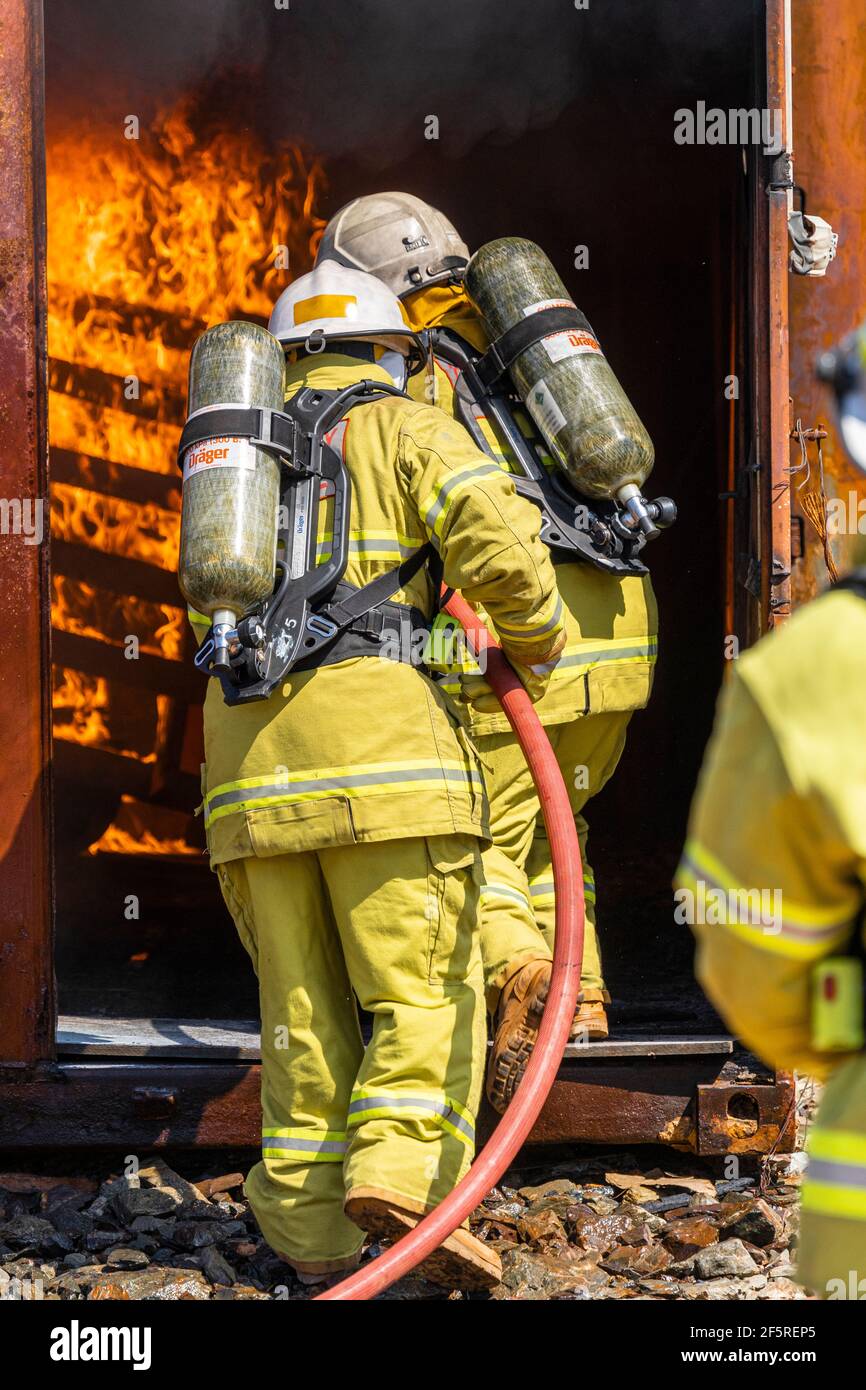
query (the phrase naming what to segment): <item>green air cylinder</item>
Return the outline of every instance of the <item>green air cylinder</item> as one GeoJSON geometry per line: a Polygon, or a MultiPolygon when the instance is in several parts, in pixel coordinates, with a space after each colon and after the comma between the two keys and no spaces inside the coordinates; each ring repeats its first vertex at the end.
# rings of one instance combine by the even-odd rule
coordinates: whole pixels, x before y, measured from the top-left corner
{"type": "MultiPolygon", "coordinates": [[[[272,592],[275,578],[280,475],[279,463],[268,453],[242,438],[216,435],[190,447],[183,458],[183,493],[178,578],[182,593],[191,607],[211,618],[216,636],[235,627],[240,616],[272,592]]],[[[281,410],[284,404],[285,368],[283,348],[266,329],[248,322],[232,321],[210,328],[196,341],[189,364],[189,417],[219,406],[251,406],[281,410]]]]}
{"type": "Polygon", "coordinates": [[[481,316],[493,341],[538,311],[555,308],[574,310],[576,317],[575,327],[553,332],[519,353],[509,368],[514,385],[574,488],[591,499],[615,499],[623,505],[638,496],[653,466],[654,450],[649,436],[608,363],[589,323],[576,307],[550,260],[536,243],[521,238],[502,238],[484,245],[471,257],[464,282],[469,296],[481,316]]]}

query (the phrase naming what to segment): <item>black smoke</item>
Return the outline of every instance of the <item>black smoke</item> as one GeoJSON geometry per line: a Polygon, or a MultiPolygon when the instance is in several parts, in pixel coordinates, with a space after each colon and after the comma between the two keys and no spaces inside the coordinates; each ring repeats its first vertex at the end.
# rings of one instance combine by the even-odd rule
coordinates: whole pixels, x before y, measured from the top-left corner
{"type": "Polygon", "coordinates": [[[754,0],[593,0],[578,10],[573,0],[288,0],[288,8],[276,8],[280,0],[45,0],[49,111],[52,122],[88,114],[108,121],[135,113],[144,121],[191,89],[206,91],[252,127],[307,143],[325,157],[351,157],[375,169],[396,161],[423,137],[425,118],[439,119],[439,150],[448,157],[462,157],[480,141],[502,143],[550,125],[577,96],[597,90],[602,100],[606,84],[633,70],[636,101],[661,71],[687,101],[698,95],[713,101],[707,73],[723,68],[733,40],[739,46],[753,24],[754,0]]]}

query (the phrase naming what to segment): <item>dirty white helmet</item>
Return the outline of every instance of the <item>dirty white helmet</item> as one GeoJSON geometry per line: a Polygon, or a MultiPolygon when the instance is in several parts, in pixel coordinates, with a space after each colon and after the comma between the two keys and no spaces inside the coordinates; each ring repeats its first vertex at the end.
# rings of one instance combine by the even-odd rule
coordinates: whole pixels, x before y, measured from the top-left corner
{"type": "Polygon", "coordinates": [[[380,277],[399,298],[427,285],[452,282],[461,278],[469,257],[469,251],[451,222],[438,210],[411,194],[400,192],[387,192],[357,198],[338,211],[326,226],[317,254],[316,265],[329,261],[367,271],[380,277]]]}
{"type": "Polygon", "coordinates": [[[372,275],[328,261],[316,266],[312,271],[296,280],[281,294],[274,307],[268,325],[269,330],[284,347],[306,346],[308,351],[321,352],[330,341],[349,340],[372,342],[406,355],[418,344],[417,336],[407,324],[399,301],[386,284],[372,275]]]}

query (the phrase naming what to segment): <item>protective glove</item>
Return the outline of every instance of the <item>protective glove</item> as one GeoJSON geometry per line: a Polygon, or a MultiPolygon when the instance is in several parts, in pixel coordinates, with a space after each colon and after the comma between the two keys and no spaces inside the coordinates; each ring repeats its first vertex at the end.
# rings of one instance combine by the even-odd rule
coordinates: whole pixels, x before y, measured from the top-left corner
{"type": "MultiPolygon", "coordinates": [[[[519,649],[503,646],[503,650],[534,704],[541,698],[547,689],[551,675],[566,644],[566,633],[559,634],[554,643],[532,649],[531,654],[523,647],[519,649]]],[[[499,702],[481,675],[463,675],[461,679],[464,698],[480,713],[498,713],[502,710],[499,702]]]]}

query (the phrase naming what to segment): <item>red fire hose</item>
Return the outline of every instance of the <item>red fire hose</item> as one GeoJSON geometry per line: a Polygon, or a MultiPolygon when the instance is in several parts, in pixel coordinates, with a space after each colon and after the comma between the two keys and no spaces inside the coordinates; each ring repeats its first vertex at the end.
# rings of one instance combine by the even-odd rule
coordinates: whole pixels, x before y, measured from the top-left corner
{"type": "Polygon", "coordinates": [[[579,990],[583,944],[584,898],[580,849],[569,799],[557,761],[530,699],[506,658],[472,608],[458,595],[451,596],[444,609],[463,625],[476,656],[486,651],[485,678],[497,696],[520,743],[536,785],[550,845],[555,886],[555,942],[551,983],[536,1045],[515,1096],[493,1134],[468,1173],[452,1192],[408,1234],[362,1269],[320,1295],[314,1301],[366,1300],[374,1297],[425,1259],[466,1219],[502,1175],[526,1139],[544,1103],[557,1072],[570,1029],[579,990]]]}

